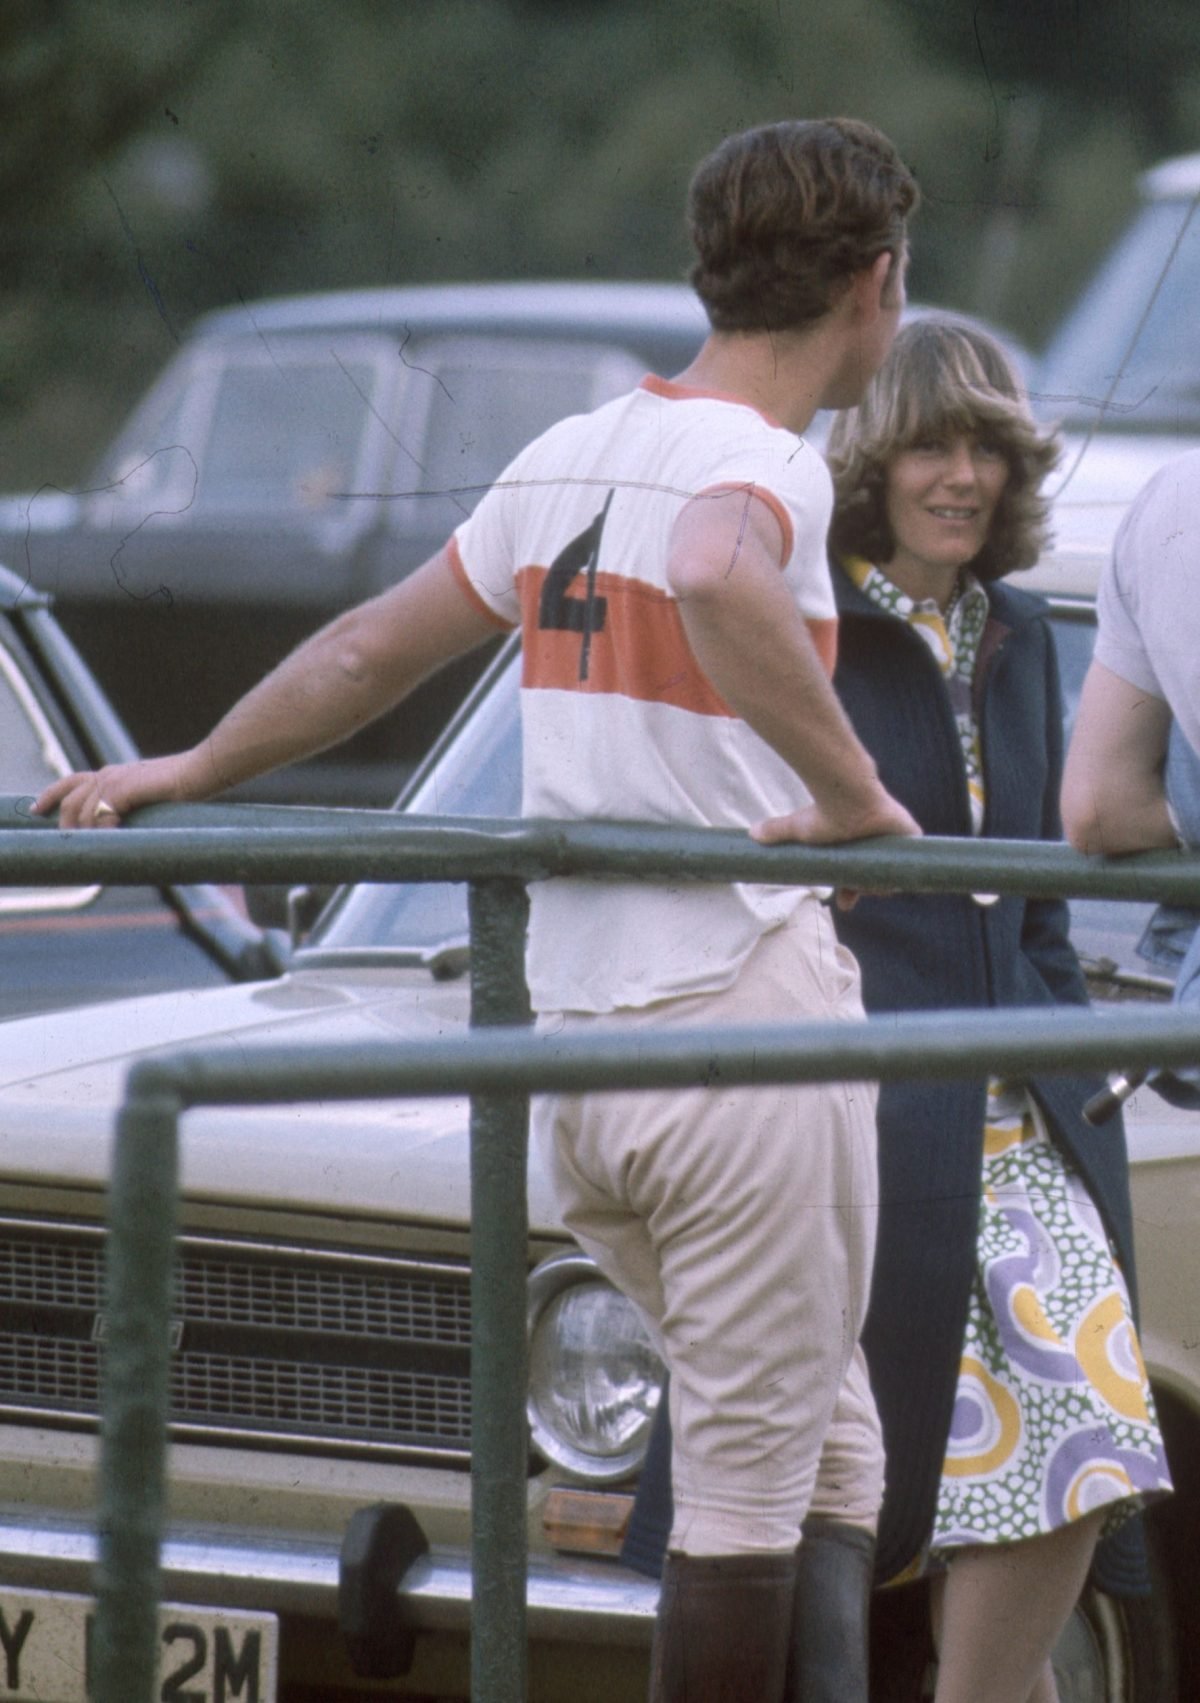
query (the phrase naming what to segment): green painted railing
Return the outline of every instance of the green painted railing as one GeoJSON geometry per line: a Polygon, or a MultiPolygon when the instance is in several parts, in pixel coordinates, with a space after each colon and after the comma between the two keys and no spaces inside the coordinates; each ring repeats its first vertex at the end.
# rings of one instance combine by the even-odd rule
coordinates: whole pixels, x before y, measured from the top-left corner
{"type": "Polygon", "coordinates": [[[1039,897],[1153,898],[1183,904],[1200,902],[1200,858],[1177,852],[1151,853],[1119,860],[1088,859],[1064,845],[963,839],[877,840],[844,847],[756,846],[745,833],[602,822],[568,823],[412,816],[372,810],[323,810],[281,806],[154,806],[138,813],[136,827],[71,836],[28,814],[28,800],[0,797],[0,884],[213,882],[467,881],[502,875],[523,881],[581,873],[637,878],[745,880],[927,892],[984,891],[1039,897]]]}
{"type": "Polygon", "coordinates": [[[613,825],[419,820],[380,813],[225,807],[157,807],[118,833],[66,835],[23,815],[21,802],[0,799],[0,884],[193,881],[463,880],[470,884],[473,1034],[443,1041],[326,1048],[189,1048],[140,1062],[131,1070],[118,1123],[108,1242],[110,1331],[104,1394],[95,1703],[149,1703],[154,1695],[159,1548],[165,1491],[166,1399],[179,1118],[190,1105],[409,1095],[471,1095],[473,1485],[472,1694],[477,1703],[516,1703],[525,1696],[526,1128],[529,1091],[948,1076],[983,1069],[1022,1072],[1200,1062],[1200,1024],[1178,1012],[973,1012],[844,1023],[679,1031],[629,1042],[617,1033],[568,1040],[530,1033],[522,963],[526,881],[563,873],[828,884],[860,888],[1153,898],[1200,905],[1200,857],[1158,853],[1110,864],[1052,845],[951,840],[883,841],[840,848],[758,847],[740,834],[613,825]]]}

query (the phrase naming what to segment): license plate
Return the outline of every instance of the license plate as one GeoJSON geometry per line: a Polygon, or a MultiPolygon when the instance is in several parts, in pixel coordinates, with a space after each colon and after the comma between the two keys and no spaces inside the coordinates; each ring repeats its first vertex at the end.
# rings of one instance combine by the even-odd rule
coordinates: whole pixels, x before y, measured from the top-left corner
{"type": "MultiPolygon", "coordinates": [[[[278,1620],[273,1614],[162,1604],[159,1613],[159,1687],[155,1694],[159,1703],[276,1703],[278,1620]]],[[[0,1585],[0,1703],[91,1703],[88,1682],[88,1646],[95,1609],[94,1599],[52,1592],[14,1592],[0,1585]]]]}

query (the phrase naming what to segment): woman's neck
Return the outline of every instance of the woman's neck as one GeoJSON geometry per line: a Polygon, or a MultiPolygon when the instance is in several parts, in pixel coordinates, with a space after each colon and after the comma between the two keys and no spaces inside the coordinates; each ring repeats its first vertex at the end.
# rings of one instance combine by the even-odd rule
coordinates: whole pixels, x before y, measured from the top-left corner
{"type": "Polygon", "coordinates": [[[929,563],[907,555],[901,550],[897,550],[890,561],[879,564],[880,570],[903,592],[915,602],[933,601],[943,613],[947,613],[960,592],[963,571],[961,567],[929,563]]]}

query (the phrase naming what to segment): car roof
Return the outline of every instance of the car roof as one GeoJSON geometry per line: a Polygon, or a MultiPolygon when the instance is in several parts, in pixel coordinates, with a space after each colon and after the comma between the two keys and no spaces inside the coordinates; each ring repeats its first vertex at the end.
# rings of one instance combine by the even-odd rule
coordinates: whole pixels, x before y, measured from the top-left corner
{"type": "Polygon", "coordinates": [[[325,292],[262,300],[211,312],[196,323],[196,336],[248,336],[310,330],[417,331],[485,334],[529,331],[600,340],[616,335],[660,337],[665,334],[696,343],[708,330],[705,312],[689,287],[679,282],[514,282],[467,283],[325,292]]]}
{"type": "MultiPolygon", "coordinates": [[[[670,357],[685,365],[709,330],[706,314],[694,291],[682,282],[590,281],[517,281],[458,283],[321,292],[259,300],[209,312],[197,321],[192,334],[199,339],[260,338],[269,335],[320,332],[387,332],[393,335],[518,336],[535,332],[539,339],[560,338],[593,342],[624,341],[661,360],[670,357]]],[[[1033,367],[1032,355],[1008,331],[947,306],[908,303],[904,321],[935,315],[969,319],[997,338],[1026,378],[1033,367]]]]}
{"type": "Polygon", "coordinates": [[[1200,152],[1168,158],[1142,174],[1137,181],[1142,199],[1151,200],[1191,197],[1200,193],[1200,152]]]}

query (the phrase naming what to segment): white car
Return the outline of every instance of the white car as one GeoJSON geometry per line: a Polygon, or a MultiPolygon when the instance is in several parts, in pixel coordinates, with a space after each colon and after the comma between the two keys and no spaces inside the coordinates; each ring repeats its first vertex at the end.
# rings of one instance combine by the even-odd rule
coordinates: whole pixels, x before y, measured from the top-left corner
{"type": "MultiPolygon", "coordinates": [[[[454,1100],[196,1110],[184,1120],[181,1284],[172,1385],[171,1518],[164,1566],[171,1625],[191,1628],[181,1650],[163,1652],[165,1676],[204,1649],[200,1695],[237,1697],[230,1675],[253,1669],[257,1703],[311,1698],[307,1683],[352,1695],[356,1682],[336,1631],[339,1544],[355,1509],[382,1502],[408,1505],[430,1545],[401,1588],[402,1611],[416,1633],[412,1667],[390,1696],[465,1696],[469,1485],[468,1297],[469,1247],[466,1106],[454,1100]],[[277,1649],[278,1691],[268,1668],[277,1649]]],[[[0,1603],[8,1628],[31,1612],[30,1661],[41,1638],[77,1636],[89,1581],[98,1362],[105,1321],[100,1281],[101,1224],[114,1114],[129,1064],[154,1049],[214,1041],[307,1043],[448,1033],[467,1021],[465,890],[437,885],[364,885],[339,894],[283,976],[263,983],[158,995],[0,1025],[0,1603]]],[[[660,1369],[633,1313],[571,1247],[534,1160],[531,1173],[530,1611],[535,1698],[640,1696],[656,1591],[613,1559],[658,1393],[660,1369]]],[[[1200,1334],[1193,1198],[1200,1185],[1200,1130],[1143,1090],[1130,1123],[1148,1355],[1181,1492],[1153,1527],[1157,1557],[1180,1578],[1199,1510],[1190,1462],[1200,1458],[1200,1334]]],[[[1195,1630],[1162,1593],[1133,1604],[1089,1596],[1059,1651],[1068,1695],[1170,1701],[1166,1677],[1195,1630]]],[[[502,657],[406,801],[419,814],[515,815],[519,776],[514,659],[502,657]]],[[[1137,929],[1107,907],[1102,957],[1131,950],[1137,929]]],[[[1095,966],[1108,991],[1147,992],[1110,963],[1095,966]]],[[[880,1613],[880,1637],[896,1636],[894,1601],[880,1613]]],[[[81,1691],[45,1694],[72,1703],[81,1691]]]]}
{"type": "Polygon", "coordinates": [[[1062,322],[1030,377],[1031,394],[1038,414],[1061,425],[1067,440],[1063,465],[1052,481],[1057,540],[1038,572],[1039,584],[1089,597],[1127,505],[1156,470],[1167,461],[1200,443],[1200,258],[1200,153],[1164,161],[1139,179],[1140,204],[1132,220],[1062,322]]]}

